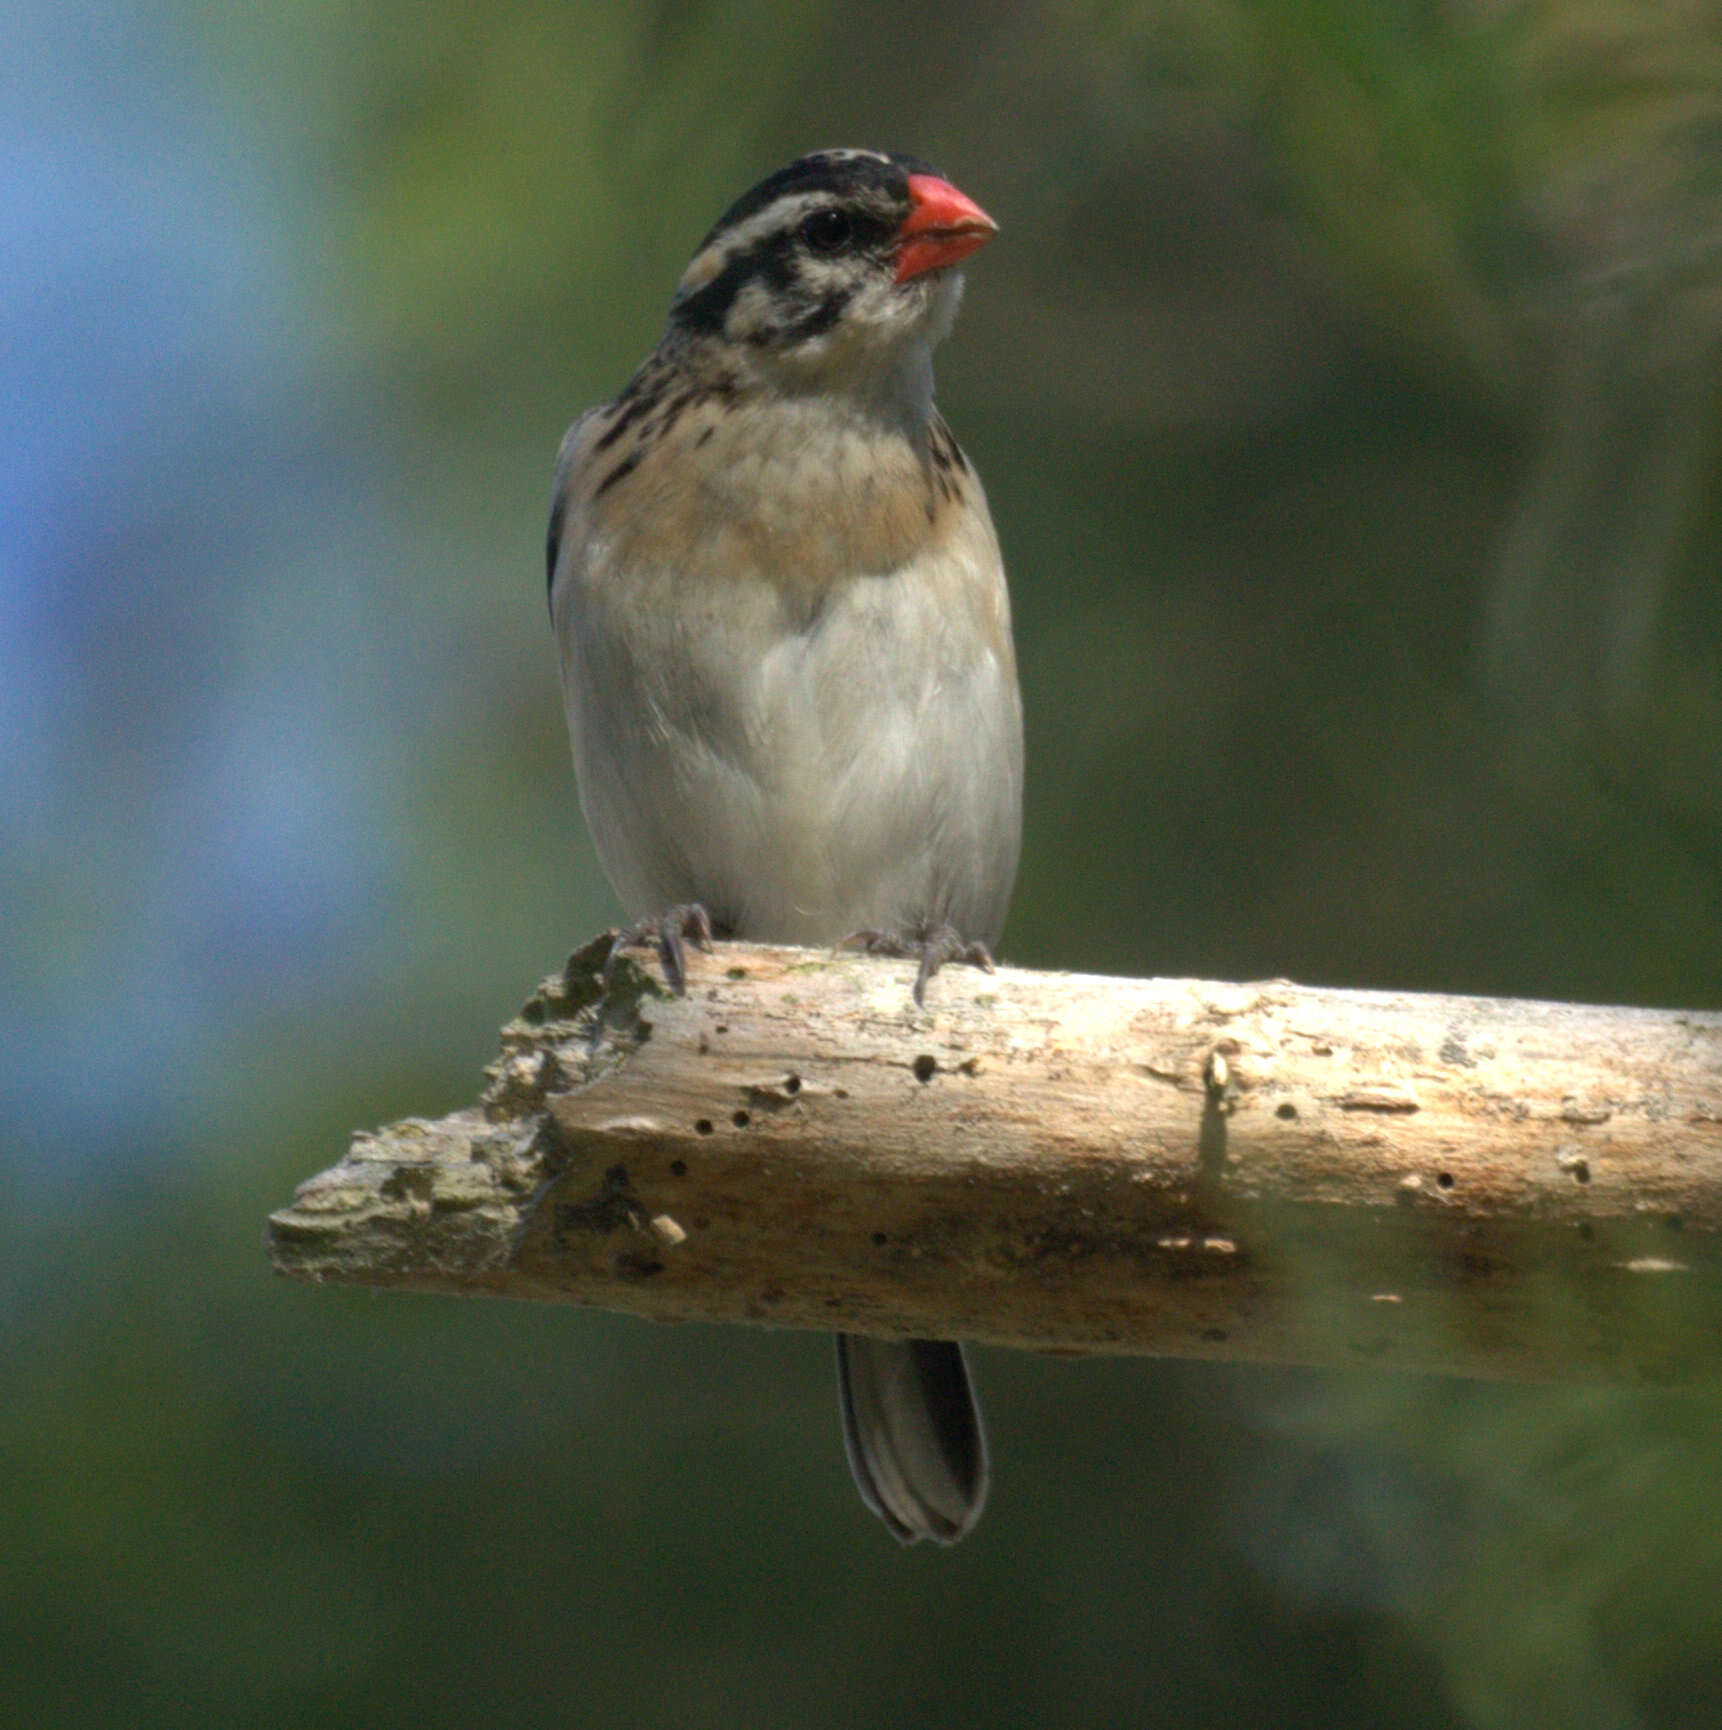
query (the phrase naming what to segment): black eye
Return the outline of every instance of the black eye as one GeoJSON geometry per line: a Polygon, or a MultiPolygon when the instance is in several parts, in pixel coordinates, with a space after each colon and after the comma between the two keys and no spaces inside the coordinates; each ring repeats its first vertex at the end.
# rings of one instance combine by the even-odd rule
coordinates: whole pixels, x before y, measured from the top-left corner
{"type": "Polygon", "coordinates": [[[827,253],[836,251],[848,244],[853,235],[853,225],[849,216],[845,211],[835,208],[825,208],[812,213],[802,221],[799,231],[805,242],[814,250],[827,253]]]}

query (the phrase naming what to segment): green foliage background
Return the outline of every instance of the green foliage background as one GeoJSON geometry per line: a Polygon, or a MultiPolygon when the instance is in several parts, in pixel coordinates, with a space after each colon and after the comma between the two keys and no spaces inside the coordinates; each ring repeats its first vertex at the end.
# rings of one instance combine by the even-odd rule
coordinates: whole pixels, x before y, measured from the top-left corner
{"type": "Polygon", "coordinates": [[[238,394],[332,392],[351,472],[310,496],[273,471],[268,545],[220,534],[197,572],[125,617],[126,677],[91,700],[57,817],[4,867],[8,1002],[73,1030],[66,1092],[0,1132],[9,1352],[0,1429],[0,1704],[15,1725],[1079,1725],[1711,1726],[1722,1713],[1718,1392],[1525,1390],[1278,1370],[980,1355],[997,1461],[994,1502],[976,1538],[950,1555],[898,1554],[848,1489],[823,1340],[278,1287],[266,1275],[261,1220],[362,1125],[465,1103],[515,1003],[613,910],[579,825],[542,602],[542,531],[551,456],[571,415],[615,390],[655,338],[684,256],[731,196],[804,148],[870,142],[930,156],[1001,220],[940,366],[941,402],[987,483],[1012,575],[1031,749],[1026,853],[1004,955],[1034,965],[1712,1007],[1722,1001],[1722,417],[1722,14],[1704,0],[1164,0],[981,4],[601,3],[195,5],[138,12],[117,86],[173,68],[220,172],[263,190],[281,306],[229,362],[238,394]],[[138,888],[140,857],[192,862],[218,811],[158,795],[225,713],[299,714],[321,713],[291,773],[361,787],[341,834],[370,887],[313,960],[247,961],[254,926],[172,925],[138,888]],[[153,1083],[166,1105],[142,1124],[101,1056],[119,1028],[175,1015],[190,951],[216,1007],[153,1083]],[[116,994],[107,956],[148,929],[152,990],[116,994]]]}

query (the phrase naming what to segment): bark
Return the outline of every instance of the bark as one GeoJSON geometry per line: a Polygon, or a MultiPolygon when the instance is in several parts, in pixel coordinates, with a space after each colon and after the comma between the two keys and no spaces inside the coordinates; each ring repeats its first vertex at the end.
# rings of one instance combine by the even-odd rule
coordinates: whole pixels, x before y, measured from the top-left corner
{"type": "Polygon", "coordinates": [[[590,1304],[660,1320],[699,1319],[971,1339],[1039,1349],[1412,1367],[1486,1375],[1684,1379],[1715,1368],[1722,1335],[1722,1015],[1248,984],[946,969],[914,1008],[907,963],[731,943],[692,959],[689,995],[668,997],[652,972],[625,961],[605,990],[603,938],[576,954],[508,1026],[481,1105],[433,1123],[412,1119],[356,1138],[344,1162],[306,1183],[269,1225],[275,1268],[297,1278],[590,1304]]]}

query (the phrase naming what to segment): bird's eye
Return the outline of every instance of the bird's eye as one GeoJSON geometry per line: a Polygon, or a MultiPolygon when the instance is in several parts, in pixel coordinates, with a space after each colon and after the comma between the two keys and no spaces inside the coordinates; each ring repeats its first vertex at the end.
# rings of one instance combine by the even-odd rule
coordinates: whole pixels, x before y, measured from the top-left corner
{"type": "Polygon", "coordinates": [[[810,247],[819,252],[834,252],[847,244],[853,236],[853,225],[847,213],[838,208],[826,208],[814,212],[805,218],[800,226],[800,234],[810,247]]]}

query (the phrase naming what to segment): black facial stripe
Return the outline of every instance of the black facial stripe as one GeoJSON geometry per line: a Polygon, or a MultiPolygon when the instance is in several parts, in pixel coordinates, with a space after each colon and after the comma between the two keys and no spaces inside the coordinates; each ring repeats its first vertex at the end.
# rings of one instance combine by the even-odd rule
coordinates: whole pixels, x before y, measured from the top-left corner
{"type": "Polygon", "coordinates": [[[806,157],[769,177],[735,203],[708,236],[701,251],[736,248],[709,279],[672,304],[671,326],[691,335],[729,336],[763,348],[809,341],[831,330],[840,320],[866,275],[889,268],[899,230],[910,208],[908,175],[935,171],[915,157],[824,153],[806,157]],[[808,231],[809,220],[829,211],[840,211],[850,228],[840,244],[821,246],[808,231]],[[763,290],[762,306],[744,328],[732,328],[731,312],[750,283],[763,290]],[[844,267],[847,283],[830,267],[844,267]]]}
{"type": "Polygon", "coordinates": [[[730,307],[743,286],[752,274],[752,260],[744,255],[729,260],[720,272],[696,291],[674,301],[671,312],[671,323],[692,332],[705,333],[721,332],[730,307]]]}
{"type": "Polygon", "coordinates": [[[712,280],[672,306],[672,322],[692,332],[720,332],[737,295],[748,282],[760,278],[776,293],[786,293],[796,281],[792,255],[797,241],[792,233],[778,232],[764,235],[754,247],[730,259],[712,280]]]}
{"type": "Polygon", "coordinates": [[[809,340],[828,331],[837,323],[853,297],[853,291],[848,288],[837,288],[829,291],[808,310],[787,322],[781,329],[780,336],[799,341],[809,340]]]}
{"type": "Polygon", "coordinates": [[[893,204],[889,216],[877,209],[875,200],[864,203],[857,200],[846,204],[822,206],[821,210],[841,210],[849,225],[849,232],[841,244],[835,247],[820,247],[806,232],[807,218],[797,225],[797,237],[802,247],[812,254],[882,253],[893,246],[905,212],[893,204]]]}
{"type": "Polygon", "coordinates": [[[893,202],[907,205],[907,176],[913,173],[937,174],[937,170],[918,158],[898,153],[863,154],[856,157],[821,151],[804,157],[773,173],[743,195],[721,217],[704,242],[707,246],[730,228],[744,222],[783,195],[826,191],[844,201],[864,192],[885,193],[893,202]]]}

